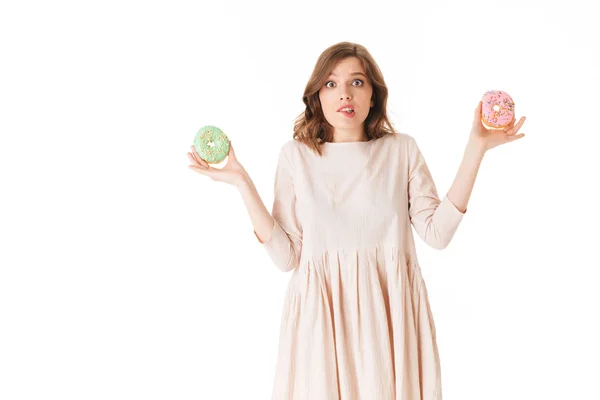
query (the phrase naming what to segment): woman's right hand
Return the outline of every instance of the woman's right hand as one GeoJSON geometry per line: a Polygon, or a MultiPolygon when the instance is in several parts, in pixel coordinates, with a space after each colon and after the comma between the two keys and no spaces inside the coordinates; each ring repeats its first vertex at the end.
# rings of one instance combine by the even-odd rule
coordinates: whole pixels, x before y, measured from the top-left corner
{"type": "Polygon", "coordinates": [[[236,158],[232,143],[230,142],[230,147],[228,155],[228,159],[226,165],[221,169],[211,167],[206,161],[200,158],[193,145],[191,147],[192,151],[187,153],[191,163],[190,168],[197,172],[209,177],[214,181],[218,181],[228,183],[237,186],[242,183],[247,175],[246,171],[236,158]]]}

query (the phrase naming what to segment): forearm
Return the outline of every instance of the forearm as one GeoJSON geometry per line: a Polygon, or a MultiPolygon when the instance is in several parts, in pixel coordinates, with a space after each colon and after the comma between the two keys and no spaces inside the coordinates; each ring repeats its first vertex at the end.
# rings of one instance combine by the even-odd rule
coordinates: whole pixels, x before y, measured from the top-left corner
{"type": "Polygon", "coordinates": [[[263,243],[268,242],[274,227],[274,220],[259,195],[253,182],[249,176],[245,175],[236,186],[241,194],[244,203],[246,207],[254,229],[259,240],[263,243]]]}
{"type": "Polygon", "coordinates": [[[463,157],[454,181],[447,195],[448,198],[460,212],[465,213],[474,185],[485,151],[476,142],[469,140],[465,149],[463,157]]]}

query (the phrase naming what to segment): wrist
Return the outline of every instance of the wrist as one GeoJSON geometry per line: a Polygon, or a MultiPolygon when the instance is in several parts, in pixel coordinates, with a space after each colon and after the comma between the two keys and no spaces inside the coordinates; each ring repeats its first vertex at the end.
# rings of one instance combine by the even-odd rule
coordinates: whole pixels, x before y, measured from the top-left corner
{"type": "Polygon", "coordinates": [[[252,182],[250,176],[246,173],[245,172],[240,175],[235,184],[236,187],[241,190],[250,186],[251,186],[252,182]]]}
{"type": "Polygon", "coordinates": [[[484,144],[480,141],[476,139],[471,138],[468,142],[466,148],[466,152],[467,152],[474,155],[481,156],[481,157],[485,154],[486,150],[484,144]]]}

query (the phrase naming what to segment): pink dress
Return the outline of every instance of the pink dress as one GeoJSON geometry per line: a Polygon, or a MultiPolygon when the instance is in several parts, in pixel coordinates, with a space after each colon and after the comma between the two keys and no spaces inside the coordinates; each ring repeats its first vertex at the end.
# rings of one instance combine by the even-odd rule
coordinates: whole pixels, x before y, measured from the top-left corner
{"type": "Polygon", "coordinates": [[[321,158],[301,142],[291,140],[282,145],[277,166],[272,213],[275,223],[268,241],[262,244],[278,269],[292,272],[283,306],[276,374],[272,396],[272,400],[438,400],[442,398],[440,361],[436,341],[436,331],[425,284],[417,258],[411,226],[426,243],[437,250],[448,246],[464,215],[446,196],[440,201],[433,179],[414,138],[407,134],[397,133],[366,142],[326,143],[321,158]]]}

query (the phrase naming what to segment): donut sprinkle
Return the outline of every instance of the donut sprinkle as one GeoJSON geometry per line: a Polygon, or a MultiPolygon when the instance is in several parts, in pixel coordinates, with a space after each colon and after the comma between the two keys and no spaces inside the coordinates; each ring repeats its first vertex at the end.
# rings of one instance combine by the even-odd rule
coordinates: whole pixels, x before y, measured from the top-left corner
{"type": "Polygon", "coordinates": [[[230,143],[228,138],[219,128],[212,126],[203,126],[198,132],[194,141],[194,145],[200,157],[209,163],[219,163],[226,157],[229,152],[230,143]]]}
{"type": "Polygon", "coordinates": [[[500,128],[508,126],[514,118],[514,107],[515,105],[512,99],[506,92],[500,91],[487,91],[482,98],[482,118],[484,123],[489,126],[496,128],[500,128]]]}

